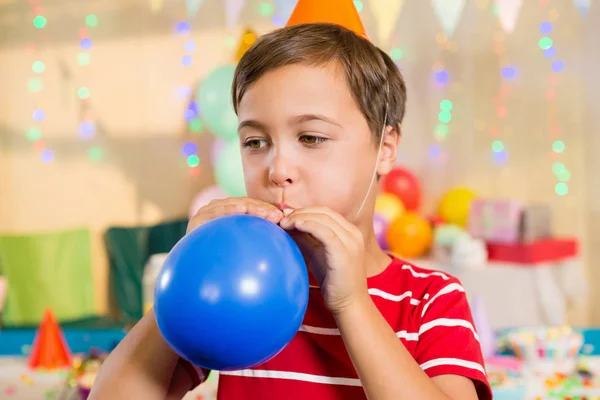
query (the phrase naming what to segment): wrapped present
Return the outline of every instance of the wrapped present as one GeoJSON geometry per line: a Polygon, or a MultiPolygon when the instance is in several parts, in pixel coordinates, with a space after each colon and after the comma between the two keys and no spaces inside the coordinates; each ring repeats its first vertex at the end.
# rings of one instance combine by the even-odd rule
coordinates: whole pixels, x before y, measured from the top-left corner
{"type": "Polygon", "coordinates": [[[533,204],[527,206],[523,211],[521,216],[520,237],[520,241],[530,242],[542,239],[546,239],[551,237],[551,210],[549,205],[541,204],[533,204]]]}
{"type": "Polygon", "coordinates": [[[510,199],[511,200],[495,199],[476,199],[471,204],[468,222],[468,230],[474,237],[498,243],[511,243],[518,242],[520,238],[522,213],[525,208],[521,201],[510,199]]]}

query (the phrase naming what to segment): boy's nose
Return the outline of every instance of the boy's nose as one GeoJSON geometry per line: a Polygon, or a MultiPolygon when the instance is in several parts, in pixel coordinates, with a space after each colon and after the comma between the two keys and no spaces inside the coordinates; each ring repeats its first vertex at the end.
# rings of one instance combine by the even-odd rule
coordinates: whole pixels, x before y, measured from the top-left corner
{"type": "Polygon", "coordinates": [[[280,156],[276,156],[273,160],[269,169],[269,179],[274,185],[284,187],[292,184],[296,182],[297,178],[295,175],[294,170],[291,166],[289,160],[287,161],[280,156]]]}

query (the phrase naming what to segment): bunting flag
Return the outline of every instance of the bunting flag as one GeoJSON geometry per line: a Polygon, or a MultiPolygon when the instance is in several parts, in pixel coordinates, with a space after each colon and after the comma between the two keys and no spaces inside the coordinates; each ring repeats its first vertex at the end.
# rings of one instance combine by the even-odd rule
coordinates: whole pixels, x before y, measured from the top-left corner
{"type": "Polygon", "coordinates": [[[299,0],[286,26],[291,26],[306,23],[331,23],[343,26],[353,31],[360,36],[368,38],[365,30],[353,0],[299,0]]]}
{"type": "Polygon", "coordinates": [[[226,26],[229,30],[233,29],[237,26],[240,16],[245,4],[245,0],[224,0],[226,22],[226,26]]]}
{"type": "Polygon", "coordinates": [[[438,18],[447,37],[451,37],[453,34],[466,4],[466,0],[432,0],[432,5],[435,13],[438,18]]]}
{"type": "Polygon", "coordinates": [[[577,8],[582,16],[586,17],[588,13],[591,6],[591,4],[592,0],[573,0],[574,3],[577,8]]]}
{"type": "Polygon", "coordinates": [[[498,16],[501,24],[505,32],[509,33],[513,32],[524,0],[496,0],[495,3],[498,12],[498,16]]]}
{"type": "Polygon", "coordinates": [[[274,0],[275,11],[282,21],[288,21],[297,3],[297,0],[274,0]]]}
{"type": "Polygon", "coordinates": [[[157,13],[158,12],[163,8],[164,2],[163,0],[149,0],[150,6],[150,8],[153,13],[157,13]]]}
{"type": "Polygon", "coordinates": [[[247,28],[238,45],[235,57],[235,62],[239,62],[244,54],[252,45],[256,40],[258,36],[252,29],[247,28]]]}
{"type": "Polygon", "coordinates": [[[382,46],[387,43],[395,27],[404,5],[404,0],[370,0],[369,4],[370,4],[371,11],[376,18],[377,22],[377,33],[379,42],[382,46]]]}
{"type": "Polygon", "coordinates": [[[185,3],[187,15],[190,17],[195,17],[204,2],[204,0],[186,0],[185,3]]]}

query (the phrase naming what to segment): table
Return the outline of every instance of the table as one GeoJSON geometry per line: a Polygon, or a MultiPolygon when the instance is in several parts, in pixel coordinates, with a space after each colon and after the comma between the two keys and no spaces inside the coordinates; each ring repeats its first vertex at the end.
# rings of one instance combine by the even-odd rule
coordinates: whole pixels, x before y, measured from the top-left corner
{"type": "Polygon", "coordinates": [[[476,296],[481,297],[491,324],[494,329],[546,325],[567,325],[567,312],[569,305],[585,301],[587,286],[581,262],[574,258],[551,263],[539,264],[534,266],[497,262],[490,262],[478,268],[462,269],[451,268],[430,259],[411,260],[416,265],[424,268],[444,271],[460,279],[469,298],[476,296]]]}

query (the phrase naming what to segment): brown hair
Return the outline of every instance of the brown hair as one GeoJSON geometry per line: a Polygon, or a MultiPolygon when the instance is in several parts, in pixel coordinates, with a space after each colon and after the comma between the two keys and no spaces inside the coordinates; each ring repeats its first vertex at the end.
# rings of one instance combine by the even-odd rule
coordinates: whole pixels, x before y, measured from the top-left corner
{"type": "Polygon", "coordinates": [[[391,126],[400,133],[399,128],[405,114],[406,88],[403,77],[395,64],[388,55],[366,39],[360,37],[350,30],[336,24],[317,23],[297,25],[276,30],[259,38],[240,60],[237,66],[232,87],[233,104],[236,114],[240,102],[248,88],[270,70],[297,63],[312,65],[324,65],[336,61],[344,70],[349,87],[356,102],[366,119],[377,142],[383,129],[382,122],[386,117],[385,124],[391,126]]]}

